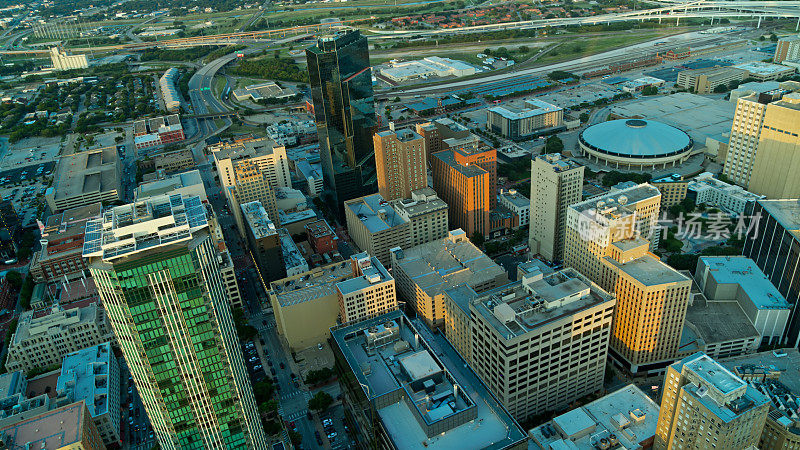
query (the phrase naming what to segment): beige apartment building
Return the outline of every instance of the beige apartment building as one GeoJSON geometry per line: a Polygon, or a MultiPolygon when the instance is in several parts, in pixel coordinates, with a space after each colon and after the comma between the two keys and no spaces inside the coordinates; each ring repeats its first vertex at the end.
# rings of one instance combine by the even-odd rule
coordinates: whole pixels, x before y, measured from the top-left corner
{"type": "Polygon", "coordinates": [[[770,198],[800,198],[800,138],[800,92],[787,94],[780,100],[771,103],[766,106],[757,151],[754,159],[751,177],[747,188],[750,192],[770,198]]]}
{"type": "Polygon", "coordinates": [[[609,353],[617,363],[633,374],[658,372],[675,357],[680,341],[690,294],[691,280],[665,264],[648,251],[653,243],[641,236],[653,228],[657,222],[661,193],[648,183],[620,190],[613,189],[609,194],[572,205],[568,211],[564,264],[579,271],[608,291],[616,295],[617,302],[609,353]]]}
{"type": "Polygon", "coordinates": [[[532,255],[538,254],[550,261],[563,261],[563,244],[565,229],[567,207],[582,200],[582,191],[584,167],[573,161],[562,157],[558,154],[545,154],[533,158],[531,164],[531,175],[529,245],[532,255]]]}
{"type": "Polygon", "coordinates": [[[678,73],[676,84],[681,87],[697,94],[709,94],[713,92],[716,87],[722,85],[727,87],[732,81],[741,82],[748,75],[748,71],[728,66],[723,67],[717,66],[716,67],[687,70],[678,73]]]}
{"type": "Polygon", "coordinates": [[[661,404],[653,448],[657,450],[672,449],[741,449],[756,448],[765,423],[770,403],[769,398],[705,354],[700,352],[669,365],[662,389],[661,404]]]}
{"type": "Polygon", "coordinates": [[[276,145],[274,141],[263,138],[234,143],[225,143],[208,147],[207,150],[213,155],[223,192],[226,197],[231,213],[234,217],[241,236],[245,237],[244,221],[241,210],[241,204],[259,200],[267,211],[273,223],[280,226],[280,222],[275,204],[275,190],[279,187],[291,187],[289,164],[285,147],[276,145]]]}
{"type": "Polygon", "coordinates": [[[378,315],[396,308],[394,281],[377,258],[361,254],[353,255],[352,259],[318,267],[304,273],[288,277],[271,283],[268,295],[275,316],[278,333],[285,341],[292,351],[299,351],[325,342],[330,335],[330,328],[345,320],[354,321],[360,318],[378,315]]]}
{"type": "Polygon", "coordinates": [[[639,236],[646,237],[650,236],[650,247],[654,246],[653,242],[657,236],[652,230],[657,229],[661,195],[660,191],[652,185],[646,183],[620,190],[613,189],[606,194],[568,206],[565,230],[564,263],[565,267],[572,267],[610,291],[614,287],[598,282],[602,277],[604,266],[601,261],[608,253],[610,245],[614,242],[633,238],[639,236]]]}
{"type": "Polygon", "coordinates": [[[775,53],[772,61],[777,64],[787,60],[791,61],[800,59],[800,36],[794,35],[780,38],[777,43],[775,53]]]}
{"type": "Polygon", "coordinates": [[[475,292],[480,293],[508,283],[508,278],[504,269],[493,261],[470,242],[463,230],[457,229],[449,232],[447,237],[413,247],[405,248],[396,247],[391,249],[391,266],[398,290],[404,300],[410,303],[420,317],[430,327],[440,327],[444,325],[444,294],[446,290],[461,284],[468,284],[475,292]]]}
{"type": "Polygon", "coordinates": [[[543,413],[564,409],[577,399],[602,390],[615,301],[613,296],[573,269],[565,269],[546,276],[533,273],[525,275],[521,280],[478,295],[465,284],[449,290],[445,294],[445,334],[484,382],[519,422],[543,413]]]}
{"type": "Polygon", "coordinates": [[[104,309],[96,304],[68,310],[64,310],[57,305],[43,315],[28,310],[20,314],[17,329],[9,341],[5,367],[11,372],[18,370],[28,371],[35,368],[45,368],[55,365],[60,365],[65,355],[115,339],[104,309]]]}
{"type": "Polygon", "coordinates": [[[446,237],[448,233],[448,205],[438,197],[433,189],[427,188],[412,191],[410,199],[393,200],[389,203],[398,215],[409,223],[410,237],[410,245],[415,246],[446,237]]]}
{"type": "Polygon", "coordinates": [[[410,129],[395,130],[391,122],[389,130],[376,133],[373,137],[377,175],[378,191],[385,200],[404,199],[410,198],[412,191],[427,187],[427,167],[425,155],[425,140],[418,134],[410,129]]]}
{"type": "Polygon", "coordinates": [[[409,221],[398,215],[392,206],[379,194],[372,194],[367,196],[345,201],[344,206],[347,229],[354,243],[362,250],[376,257],[384,264],[390,264],[390,248],[397,247],[407,248],[411,246],[409,221]]]}
{"type": "Polygon", "coordinates": [[[365,253],[352,256],[350,261],[353,267],[353,277],[336,284],[336,291],[339,303],[339,319],[342,323],[355,322],[379,316],[397,308],[395,285],[395,281],[378,259],[365,253]]]}
{"type": "Polygon", "coordinates": [[[345,214],[348,232],[353,240],[360,249],[377,257],[385,266],[391,262],[389,250],[395,247],[408,248],[446,237],[448,232],[448,205],[436,196],[435,192],[429,188],[412,191],[410,198],[387,201],[378,193],[350,200],[345,202],[345,214]]]}
{"type": "Polygon", "coordinates": [[[530,99],[525,101],[524,107],[519,108],[511,106],[497,106],[487,109],[487,129],[513,140],[519,140],[533,137],[537,134],[552,131],[564,127],[563,109],[559,107],[538,99],[530,99]]]}

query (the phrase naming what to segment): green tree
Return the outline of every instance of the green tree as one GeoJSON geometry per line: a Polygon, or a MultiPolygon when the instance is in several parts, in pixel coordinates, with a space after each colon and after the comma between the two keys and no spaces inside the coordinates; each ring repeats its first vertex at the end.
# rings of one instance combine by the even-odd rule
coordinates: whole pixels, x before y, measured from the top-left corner
{"type": "Polygon", "coordinates": [[[715,86],[713,90],[714,93],[723,93],[727,92],[728,88],[725,84],[720,84],[716,86],[715,86]]]}
{"type": "Polygon", "coordinates": [[[557,136],[553,135],[548,138],[545,145],[544,149],[544,153],[561,153],[564,149],[564,145],[562,140],[557,136]]]}
{"type": "Polygon", "coordinates": [[[321,412],[327,410],[333,402],[333,397],[325,391],[320,391],[313,396],[308,402],[308,409],[315,411],[321,412]]]}
{"type": "Polygon", "coordinates": [[[23,282],[22,275],[18,271],[12,270],[7,273],[5,279],[14,290],[18,289],[22,286],[23,282]]]}
{"type": "Polygon", "coordinates": [[[649,96],[658,94],[658,88],[655,86],[650,85],[652,86],[645,86],[642,91],[642,95],[645,96],[649,96]]]}
{"type": "Polygon", "coordinates": [[[289,430],[288,433],[289,436],[291,441],[295,446],[299,446],[302,442],[302,435],[298,432],[294,430],[289,430]]]}
{"type": "Polygon", "coordinates": [[[484,244],[485,240],[485,236],[481,234],[482,233],[475,231],[471,237],[471,241],[475,246],[480,247],[484,244]]]}
{"type": "Polygon", "coordinates": [[[581,122],[582,123],[587,123],[590,117],[588,113],[585,112],[580,114],[579,118],[581,122]]]}

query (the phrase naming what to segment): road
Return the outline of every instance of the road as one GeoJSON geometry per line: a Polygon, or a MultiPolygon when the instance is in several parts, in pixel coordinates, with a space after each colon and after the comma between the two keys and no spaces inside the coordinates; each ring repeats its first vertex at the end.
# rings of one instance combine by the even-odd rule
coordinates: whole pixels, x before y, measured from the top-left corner
{"type": "Polygon", "coordinates": [[[605,52],[576,59],[534,68],[517,70],[495,75],[491,75],[432,86],[395,90],[388,93],[382,93],[381,96],[413,95],[441,91],[453,90],[473,85],[506,80],[516,77],[528,75],[535,75],[544,76],[549,73],[558,70],[576,72],[591,68],[597,68],[611,63],[654,54],[654,43],[659,42],[665,42],[673,46],[677,45],[697,47],[715,42],[724,39],[718,35],[701,34],[697,32],[689,32],[665,38],[661,37],[641,43],[605,52]]]}

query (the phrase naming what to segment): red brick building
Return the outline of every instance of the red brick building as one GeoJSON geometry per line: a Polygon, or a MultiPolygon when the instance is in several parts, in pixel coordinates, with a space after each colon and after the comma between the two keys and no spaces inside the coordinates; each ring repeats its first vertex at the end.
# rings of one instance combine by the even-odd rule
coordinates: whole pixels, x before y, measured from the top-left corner
{"type": "Polygon", "coordinates": [[[63,281],[64,277],[70,278],[82,273],[86,268],[82,254],[86,222],[91,219],[99,217],[102,212],[102,204],[98,203],[66,210],[62,213],[49,216],[42,231],[43,248],[33,254],[30,272],[36,282],[42,282],[63,281]]]}
{"type": "Polygon", "coordinates": [[[179,116],[176,114],[172,115],[139,120],[134,123],[134,143],[136,149],[140,149],[159,146],[181,141],[185,139],[185,136],[179,116]]]}
{"type": "Polygon", "coordinates": [[[318,254],[323,254],[338,251],[338,237],[326,220],[322,219],[306,224],[305,229],[307,234],[309,243],[314,252],[318,254]]]}

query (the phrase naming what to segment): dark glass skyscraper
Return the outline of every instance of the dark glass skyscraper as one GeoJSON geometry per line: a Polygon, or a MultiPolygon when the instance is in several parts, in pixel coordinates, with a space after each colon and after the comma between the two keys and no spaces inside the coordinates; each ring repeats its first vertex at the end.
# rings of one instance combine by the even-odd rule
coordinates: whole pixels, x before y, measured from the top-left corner
{"type": "Polygon", "coordinates": [[[343,201],[378,191],[372,138],[377,128],[367,39],[355,29],[319,39],[316,46],[310,47],[306,52],[315,116],[320,145],[320,154],[326,189],[337,203],[340,217],[343,213],[343,201]]]}

